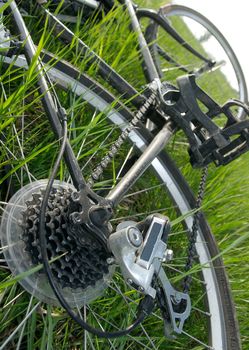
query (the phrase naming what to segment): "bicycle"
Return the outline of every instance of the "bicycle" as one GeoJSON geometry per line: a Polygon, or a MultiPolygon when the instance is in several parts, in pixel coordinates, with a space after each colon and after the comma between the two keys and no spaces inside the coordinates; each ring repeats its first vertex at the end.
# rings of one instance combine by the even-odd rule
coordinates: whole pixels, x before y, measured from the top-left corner
{"type": "MultiPolygon", "coordinates": [[[[227,279],[218,249],[204,216],[200,211],[208,164],[214,162],[219,165],[228,163],[248,149],[248,108],[246,104],[247,95],[241,70],[239,76],[239,96],[243,101],[233,100],[221,106],[196,84],[196,79],[214,70],[216,61],[202,57],[195,48],[186,48],[203,60],[200,67],[186,71],[186,65],[178,64],[180,78],[172,83],[160,78],[165,70],[162,59],[167,56],[166,63],[175,64],[162,46],[158,28],[173,29],[162,12],[170,8],[164,7],[158,12],[136,9],[130,0],[125,0],[134,30],[138,35],[145,75],[150,82],[139,92],[101,59],[55,15],[40,3],[39,8],[49,17],[54,31],[65,44],[76,40],[79,53],[87,57],[83,67],[93,67],[121,95],[118,100],[109,92],[79,70],[34,45],[15,0],[1,6],[5,11],[9,8],[20,35],[20,41],[12,40],[4,28],[5,46],[2,61],[6,68],[3,79],[8,85],[9,98],[2,82],[4,101],[2,109],[7,117],[1,131],[1,144],[4,148],[1,155],[2,171],[1,181],[5,186],[1,197],[6,204],[1,221],[1,240],[4,257],[12,273],[24,277],[19,281],[31,296],[23,319],[1,344],[1,349],[11,344],[17,348],[33,343],[34,336],[26,331],[26,322],[36,322],[33,318],[40,314],[42,319],[46,313],[51,321],[51,308],[44,310],[43,302],[55,306],[54,317],[65,318],[63,314],[55,314],[60,303],[69,314],[84,330],[84,348],[151,348],[180,346],[185,349],[198,345],[210,349],[239,349],[240,345],[236,317],[227,279]],[[197,201],[182,175],[164,150],[167,142],[179,129],[183,130],[190,145],[190,158],[193,166],[204,168],[197,201]],[[153,328],[163,330],[167,338],[158,341],[153,328]],[[46,163],[39,164],[36,159],[42,151],[46,153],[46,163]],[[219,128],[214,122],[221,113],[226,120],[219,128]],[[43,121],[40,98],[51,126],[43,121]],[[141,201],[147,199],[146,214],[141,213],[141,201]],[[15,118],[10,112],[18,105],[20,116],[15,118]],[[140,29],[143,21],[149,18],[144,34],[140,29]],[[18,89],[10,84],[27,79],[18,89]],[[161,189],[167,190],[171,196],[161,197],[161,189]],[[174,261],[177,266],[171,265],[172,255],[171,246],[176,256],[174,261]],[[183,260],[187,260],[184,271],[179,270],[183,260]],[[170,222],[173,218],[175,232],[171,233],[170,222]],[[50,134],[51,127],[57,137],[55,142],[50,134]],[[201,325],[194,330],[195,316],[201,325]],[[30,110],[18,103],[24,99],[30,110]],[[133,144],[127,153],[126,140],[133,144]],[[68,171],[61,162],[63,155],[68,171]],[[38,120],[31,119],[35,111],[38,120]],[[54,180],[59,171],[60,181],[54,180]],[[85,181],[82,172],[90,177],[85,181]],[[148,168],[151,164],[156,176],[148,168]],[[39,128],[41,122],[46,134],[39,128]],[[153,204],[160,206],[152,211],[153,204]],[[119,217],[114,218],[114,208],[119,217]],[[64,101],[67,111],[62,105],[60,101],[64,101]],[[38,82],[39,90],[33,85],[38,82]],[[132,113],[135,106],[139,111],[132,113]],[[125,160],[119,165],[120,157],[125,160]],[[172,272],[179,274],[171,277],[172,272]]],[[[5,306],[10,312],[19,307],[7,298],[5,306]]],[[[63,330],[63,320],[57,320],[58,333],[63,330]]],[[[55,346],[67,347],[65,338],[55,346]]],[[[171,36],[178,35],[171,29],[171,36]]]]}

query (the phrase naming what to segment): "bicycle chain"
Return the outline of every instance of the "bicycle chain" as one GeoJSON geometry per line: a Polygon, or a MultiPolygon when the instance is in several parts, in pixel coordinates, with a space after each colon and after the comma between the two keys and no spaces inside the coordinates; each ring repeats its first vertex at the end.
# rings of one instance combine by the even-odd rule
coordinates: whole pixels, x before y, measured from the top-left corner
{"type": "MultiPolygon", "coordinates": [[[[192,268],[196,255],[196,250],[195,246],[197,239],[198,228],[199,220],[201,214],[200,210],[202,203],[203,200],[206,183],[208,172],[208,168],[207,166],[203,168],[200,182],[198,192],[196,203],[196,208],[195,206],[196,211],[193,218],[192,230],[190,234],[189,244],[188,249],[188,256],[187,261],[185,267],[185,271],[188,272],[192,268]]],[[[183,287],[183,292],[185,293],[189,293],[191,285],[192,279],[191,275],[189,274],[184,278],[183,287]]]]}
{"type": "Polygon", "coordinates": [[[98,181],[103,172],[107,167],[117,153],[124,142],[128,137],[129,133],[135,128],[140,121],[144,122],[145,115],[149,109],[154,103],[156,99],[157,95],[157,90],[152,89],[152,93],[146,101],[140,108],[132,119],[127,127],[123,130],[121,134],[118,138],[112,145],[107,153],[101,160],[99,164],[94,170],[87,182],[88,187],[92,187],[96,181],[98,181]]]}
{"type": "MultiPolygon", "coordinates": [[[[99,164],[94,170],[87,182],[88,187],[92,187],[96,181],[98,181],[103,172],[107,167],[111,161],[118,152],[121,146],[128,137],[129,133],[136,127],[139,121],[144,121],[145,114],[149,110],[150,106],[154,104],[157,96],[157,90],[151,90],[153,91],[151,95],[141,107],[125,129],[123,130],[121,134],[118,138],[110,148],[106,155],[102,158],[99,164]]],[[[203,170],[199,186],[197,198],[196,203],[196,212],[194,215],[192,229],[190,236],[188,250],[188,256],[187,261],[185,267],[185,271],[188,272],[192,268],[196,255],[196,251],[195,246],[197,237],[198,229],[198,223],[200,215],[200,208],[202,204],[205,188],[207,177],[208,168],[206,165],[203,170]]],[[[189,275],[187,275],[184,280],[183,289],[184,293],[188,293],[191,287],[192,277],[189,275]]]]}

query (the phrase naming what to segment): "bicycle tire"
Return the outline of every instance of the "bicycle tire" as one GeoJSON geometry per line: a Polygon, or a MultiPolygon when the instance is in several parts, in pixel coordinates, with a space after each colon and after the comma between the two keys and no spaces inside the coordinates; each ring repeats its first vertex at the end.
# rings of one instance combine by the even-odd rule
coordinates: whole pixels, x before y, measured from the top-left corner
{"type": "MultiPolygon", "coordinates": [[[[211,315],[204,321],[208,323],[208,338],[209,344],[205,347],[219,350],[238,350],[240,346],[239,333],[228,281],[222,260],[218,255],[219,251],[217,245],[203,214],[200,220],[196,249],[204,266],[201,273],[205,282],[206,294],[205,302],[209,303],[208,311],[211,315]]],[[[87,103],[102,113],[108,111],[108,117],[113,125],[123,129],[131,118],[131,114],[128,110],[115,101],[114,97],[105,89],[70,65],[64,62],[53,62],[52,67],[47,68],[50,77],[56,84],[66,91],[71,89],[76,96],[81,96],[83,103],[87,103]]],[[[166,153],[162,152],[153,162],[152,165],[161,185],[165,186],[179,212],[184,216],[195,206],[195,200],[191,190],[180,172],[166,153]]],[[[163,349],[172,348],[173,340],[164,340],[155,345],[153,335],[154,331],[153,327],[149,331],[142,329],[138,336],[128,337],[125,342],[122,338],[121,342],[102,340],[98,345],[101,349],[122,347],[126,346],[132,349],[163,349]],[[149,332],[153,334],[148,336],[149,332]]],[[[130,140],[141,153],[152,138],[151,134],[141,126],[129,135],[130,140]]],[[[184,344],[179,345],[181,340],[177,339],[178,348],[189,349],[196,347],[196,343],[193,339],[186,345],[184,337],[184,344]]],[[[15,333],[11,340],[12,344],[24,345],[28,336],[24,330],[22,334],[23,339],[21,341],[15,338],[15,333]]],[[[26,67],[26,60],[20,57],[12,63],[9,58],[4,59],[15,66],[26,67]]],[[[6,233],[7,224],[1,225],[1,240],[4,247],[7,243],[6,233]]],[[[187,228],[191,232],[192,222],[192,216],[184,219],[187,228]]],[[[90,347],[97,339],[85,335],[85,341],[89,341],[90,347]]],[[[52,59],[51,55],[46,55],[42,58],[46,64],[52,59]]],[[[6,339],[3,339],[0,348],[3,349],[6,344],[6,339]]],[[[4,215],[3,223],[12,220],[4,215]]],[[[9,261],[9,257],[5,250],[5,258],[9,261]]],[[[2,332],[3,337],[6,334],[2,332]]]]}
{"type": "MultiPolygon", "coordinates": [[[[138,9],[137,12],[141,24],[145,18],[149,19],[149,24],[145,25],[145,35],[160,76],[165,80],[174,81],[179,75],[192,73],[196,75],[197,83],[208,93],[212,96],[212,91],[218,88],[221,92],[217,94],[218,103],[223,104],[226,100],[232,96],[246,103],[248,102],[248,95],[246,81],[240,64],[236,55],[228,41],[216,26],[204,16],[198,12],[188,7],[175,4],[167,4],[159,9],[159,17],[155,16],[155,12],[144,9],[138,9]],[[180,35],[183,42],[179,43],[172,36],[173,34],[167,33],[167,23],[180,35]],[[217,74],[224,74],[223,85],[216,86],[217,74]],[[199,53],[206,59],[217,63],[211,68],[208,67],[209,63],[198,57],[199,53]],[[187,47],[188,43],[197,52],[193,55],[187,47]],[[228,85],[233,86],[230,95],[225,92],[228,85]],[[166,20],[166,26],[161,19],[166,20]],[[165,75],[162,70],[166,71],[165,75]],[[207,75],[211,76],[208,79],[207,75]],[[172,59],[172,62],[168,61],[172,59]]],[[[241,119],[246,115],[240,109],[237,116],[241,119]]],[[[219,76],[220,82],[222,81],[219,76]]]]}

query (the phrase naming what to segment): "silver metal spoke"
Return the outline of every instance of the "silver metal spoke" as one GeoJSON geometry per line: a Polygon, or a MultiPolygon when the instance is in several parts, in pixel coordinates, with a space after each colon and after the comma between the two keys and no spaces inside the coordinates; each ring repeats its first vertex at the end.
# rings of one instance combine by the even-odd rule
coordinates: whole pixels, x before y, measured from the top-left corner
{"type": "MultiPolygon", "coordinates": [[[[85,332],[87,336],[92,349],[95,350],[95,346],[94,345],[90,334],[88,333],[90,332],[85,331],[85,332]]],[[[85,305],[84,307],[84,319],[86,323],[87,320],[87,310],[85,305]]]]}
{"type": "MultiPolygon", "coordinates": [[[[10,155],[13,159],[17,161],[19,160],[13,153],[4,143],[1,139],[0,142],[0,143],[4,148],[10,155]]],[[[31,183],[33,179],[34,182],[35,180],[36,182],[36,179],[32,173],[30,173],[27,167],[24,167],[24,168],[27,173],[29,178],[32,178],[31,183]]],[[[16,177],[19,183],[20,185],[22,181],[19,177],[16,171],[14,174],[16,177]]],[[[12,167],[13,169],[13,166],[12,167]]]]}
{"type": "MultiPolygon", "coordinates": [[[[89,341],[90,345],[92,349],[93,350],[95,350],[95,348],[90,335],[85,329],[84,331],[84,350],[87,350],[87,338],[89,341]]],[[[83,306],[83,315],[82,317],[82,313],[79,307],[76,302],[77,308],[77,310],[79,314],[80,318],[86,322],[87,320],[86,310],[86,306],[83,306]]]]}
{"type": "MultiPolygon", "coordinates": [[[[90,128],[87,132],[77,153],[76,158],[78,160],[80,156],[84,146],[86,142],[87,137],[90,131],[90,128]]],[[[94,111],[91,121],[91,124],[95,118],[97,114],[97,110],[95,110],[95,113],[94,111]]],[[[71,182],[71,176],[69,176],[67,180],[67,183],[71,182]]],[[[73,137],[74,138],[76,138],[76,131],[73,137]]],[[[85,163],[84,168],[86,165],[85,163]]],[[[82,171],[84,170],[82,169],[81,169],[82,171]]],[[[72,112],[73,114],[73,111],[72,112]]]]}
{"type": "MultiPolygon", "coordinates": [[[[17,158],[11,151],[4,143],[1,139],[0,142],[0,143],[4,148],[11,156],[12,158],[13,156],[13,159],[17,160],[17,158]]],[[[14,174],[17,179],[20,185],[21,181],[21,180],[18,175],[16,171],[14,174]]],[[[13,164],[12,167],[13,169],[13,164]]]]}
{"type": "MultiPolygon", "coordinates": [[[[21,130],[22,142],[20,140],[15,124],[12,125],[13,130],[18,144],[22,159],[25,160],[24,149],[23,151],[24,133],[24,122],[23,118],[24,118],[22,115],[22,126],[21,130]]],[[[29,182],[32,182],[31,178],[31,174],[27,165],[27,163],[25,163],[24,166],[26,170],[29,180],[29,182]]],[[[3,93],[5,100],[7,100],[7,96],[5,90],[5,89],[2,82],[1,81],[1,85],[3,93]]],[[[22,180],[21,178],[21,185],[23,185],[22,180]]]]}
{"type": "MultiPolygon", "coordinates": [[[[2,201],[0,201],[0,204],[5,205],[7,205],[21,208],[25,209],[27,207],[20,205],[11,203],[2,201]]],[[[5,209],[1,207],[0,207],[3,211],[5,209]]]]}
{"type": "Polygon", "coordinates": [[[183,330],[182,329],[182,333],[190,338],[199,344],[203,346],[207,349],[212,350],[217,350],[207,344],[201,341],[195,337],[191,335],[183,330]]]}
{"type": "Polygon", "coordinates": [[[191,308],[196,311],[210,318],[212,315],[208,312],[202,310],[192,305],[191,308]]]}
{"type": "MultiPolygon", "coordinates": [[[[95,313],[93,313],[93,316],[96,321],[98,324],[98,325],[102,331],[105,331],[102,325],[101,324],[101,323],[95,313]]],[[[111,340],[109,338],[105,339],[107,340],[110,346],[110,350],[111,349],[115,350],[116,349],[114,345],[113,345],[111,340]]],[[[86,307],[84,307],[84,311],[86,314],[86,307]]]]}
{"type": "Polygon", "coordinates": [[[28,313],[29,314],[32,304],[33,300],[33,295],[31,295],[29,304],[27,308],[26,315],[25,317],[26,319],[26,321],[22,326],[22,328],[19,336],[17,345],[16,350],[19,350],[20,348],[23,336],[23,335],[27,322],[28,318],[27,320],[26,316],[27,318],[28,313]]]}
{"type": "MultiPolygon", "coordinates": [[[[23,149],[23,145],[22,145],[16,129],[16,127],[17,126],[13,125],[13,129],[15,134],[21,155],[21,159],[25,160],[24,150],[23,149]]],[[[28,179],[29,177],[29,181],[30,183],[32,182],[31,175],[31,174],[28,167],[27,163],[25,163],[24,166],[27,173],[28,179]]],[[[23,185],[23,167],[21,168],[22,170],[22,177],[21,175],[22,187],[23,185]]],[[[23,134],[23,131],[22,132],[23,134]]],[[[23,141],[22,142],[23,144],[23,141]]]]}
{"type": "Polygon", "coordinates": [[[156,185],[146,188],[143,189],[132,193],[130,193],[124,196],[123,198],[128,198],[132,196],[146,192],[153,190],[157,188],[160,188],[167,185],[165,183],[161,183],[161,184],[156,185]]]}
{"type": "Polygon", "coordinates": [[[176,66],[167,68],[163,68],[162,71],[163,72],[167,72],[171,71],[180,70],[183,68],[187,69],[191,68],[195,68],[197,66],[193,64],[194,65],[188,64],[189,65],[185,64],[187,65],[176,66]]]}
{"type": "MultiPolygon", "coordinates": [[[[19,220],[12,216],[10,216],[10,215],[6,210],[5,208],[0,205],[0,211],[8,213],[9,217],[14,221],[17,223],[19,222],[19,220]]],[[[13,205],[14,207],[14,204],[13,205]]]]}
{"type": "MultiPolygon", "coordinates": [[[[94,315],[108,324],[114,328],[114,329],[119,330],[120,330],[119,327],[118,327],[111,322],[107,320],[101,316],[97,314],[93,311],[89,305],[88,306],[87,308],[92,312],[93,316],[94,315]]],[[[146,345],[136,338],[131,336],[132,335],[128,335],[127,337],[132,339],[132,340],[138,344],[143,346],[143,349],[151,350],[151,348],[146,345]]]]}
{"type": "MultiPolygon", "coordinates": [[[[116,177],[116,180],[118,180],[126,164],[132,153],[134,149],[134,147],[133,145],[127,153],[127,155],[123,162],[122,166],[120,168],[118,173],[116,177]]],[[[115,186],[115,185],[116,184],[112,185],[115,186]]]]}
{"type": "MultiPolygon", "coordinates": [[[[14,298],[1,308],[4,310],[9,306],[15,302],[24,292],[24,291],[20,293],[14,298]]],[[[6,310],[2,319],[1,320],[1,321],[3,325],[8,316],[11,312],[11,306],[10,308],[6,310]]]]}
{"type": "Polygon", "coordinates": [[[164,208],[158,209],[152,211],[146,212],[141,213],[127,216],[119,217],[109,220],[112,222],[124,220],[131,218],[140,217],[140,216],[145,217],[151,214],[154,214],[170,210],[170,209],[174,209],[174,207],[168,207],[164,208]]]}
{"type": "MultiPolygon", "coordinates": [[[[140,326],[143,331],[143,332],[151,345],[153,349],[157,349],[156,348],[153,342],[147,332],[142,324],[140,324],[140,326]]],[[[115,285],[117,290],[122,297],[128,307],[128,303],[127,300],[125,296],[115,282],[114,281],[114,285],[115,285]]],[[[136,317],[136,315],[134,311],[134,310],[131,309],[131,311],[134,317],[136,317]]]]}
{"type": "Polygon", "coordinates": [[[111,135],[114,132],[115,128],[112,128],[111,130],[106,137],[101,143],[99,146],[99,147],[91,156],[84,165],[81,169],[82,173],[84,170],[88,165],[91,161],[96,155],[99,151],[99,149],[101,149],[107,140],[111,135]]]}
{"type": "Polygon", "coordinates": [[[32,314],[37,308],[41,303],[40,300],[31,310],[19,324],[11,334],[4,342],[0,347],[0,350],[4,350],[6,349],[6,345],[11,341],[16,334],[23,326],[32,314]]]}
{"type": "MultiPolygon", "coordinates": [[[[90,131],[90,129],[87,130],[89,131],[87,131],[83,141],[82,142],[81,146],[79,148],[76,158],[79,159],[81,153],[85,144],[85,143],[90,131]]],[[[97,114],[97,111],[95,110],[91,119],[90,124],[93,122],[97,114]]]]}
{"type": "MultiPolygon", "coordinates": [[[[88,333],[85,329],[84,331],[84,350],[87,350],[87,341],[88,333]]],[[[86,308],[84,305],[83,309],[84,315],[84,321],[86,321],[86,308]]],[[[90,335],[89,336],[90,343],[92,348],[94,348],[92,343],[90,335]]],[[[82,315],[80,311],[79,312],[81,319],[82,317],[82,315]]]]}
{"type": "MultiPolygon", "coordinates": [[[[174,267],[169,264],[167,264],[167,268],[168,268],[180,274],[184,275],[186,273],[174,267]]],[[[192,275],[192,279],[204,285],[206,285],[205,281],[203,281],[199,279],[192,275]]]]}

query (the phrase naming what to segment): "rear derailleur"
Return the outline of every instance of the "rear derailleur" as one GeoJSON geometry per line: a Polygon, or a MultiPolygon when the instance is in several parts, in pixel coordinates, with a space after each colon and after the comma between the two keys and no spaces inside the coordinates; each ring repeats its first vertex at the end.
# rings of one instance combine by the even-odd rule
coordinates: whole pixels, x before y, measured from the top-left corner
{"type": "MultiPolygon", "coordinates": [[[[86,188],[82,191],[72,193],[73,204],[71,208],[70,218],[73,224],[77,226],[82,225],[86,227],[90,230],[97,240],[102,242],[109,254],[107,260],[109,265],[118,265],[127,284],[144,295],[153,307],[148,308],[151,313],[156,304],[160,309],[164,322],[165,335],[172,338],[172,333],[181,333],[186,319],[190,316],[191,304],[189,295],[178,291],[172,286],[161,264],[169,262],[172,259],[173,253],[167,246],[167,241],[170,230],[170,223],[167,217],[157,214],[148,216],[143,222],[125,221],[118,225],[115,232],[111,233],[112,229],[109,220],[112,216],[112,207],[111,203],[86,188]],[[77,209],[81,208],[81,210],[72,212],[73,207],[77,209]]],[[[78,241],[81,242],[82,238],[78,235],[78,241]]],[[[79,234],[81,230],[73,230],[79,234]]]]}

